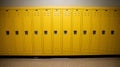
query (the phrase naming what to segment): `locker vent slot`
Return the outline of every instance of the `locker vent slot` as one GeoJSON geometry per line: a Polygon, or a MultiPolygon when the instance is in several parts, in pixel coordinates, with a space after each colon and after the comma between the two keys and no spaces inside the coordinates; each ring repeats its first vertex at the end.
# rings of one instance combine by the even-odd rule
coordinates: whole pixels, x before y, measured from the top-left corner
{"type": "Polygon", "coordinates": [[[38,9],[34,10],[37,11],[38,11],[38,9]]]}
{"type": "Polygon", "coordinates": [[[25,10],[28,11],[28,9],[25,10]]]}
{"type": "Polygon", "coordinates": [[[8,10],[5,11],[8,12],[8,10]]]}
{"type": "Polygon", "coordinates": [[[98,11],[97,9],[96,11],[98,11]]]}

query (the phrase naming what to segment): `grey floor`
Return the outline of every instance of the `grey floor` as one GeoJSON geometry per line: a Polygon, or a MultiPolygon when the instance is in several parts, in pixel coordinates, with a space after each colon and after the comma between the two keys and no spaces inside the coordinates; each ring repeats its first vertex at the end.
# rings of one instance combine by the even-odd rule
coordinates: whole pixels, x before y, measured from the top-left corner
{"type": "Polygon", "coordinates": [[[51,59],[17,59],[13,58],[15,59],[0,59],[0,67],[120,67],[120,58],[79,58],[75,59],[61,58],[62,59],[57,58],[51,59]]]}

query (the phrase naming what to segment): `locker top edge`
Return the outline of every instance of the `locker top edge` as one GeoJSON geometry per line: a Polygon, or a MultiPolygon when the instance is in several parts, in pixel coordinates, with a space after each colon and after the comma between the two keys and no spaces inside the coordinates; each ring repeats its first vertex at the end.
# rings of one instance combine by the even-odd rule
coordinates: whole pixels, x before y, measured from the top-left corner
{"type": "Polygon", "coordinates": [[[66,8],[72,8],[70,9],[75,8],[73,9],[77,8],[80,9],[78,8],[83,9],[120,9],[120,7],[86,7],[74,6],[71,7],[71,6],[66,7],[64,6],[57,7],[53,6],[46,6],[44,7],[0,7],[0,9],[19,9],[17,8],[22,9],[38,9],[51,8],[60,8],[58,9],[63,8],[63,9],[66,8]]]}

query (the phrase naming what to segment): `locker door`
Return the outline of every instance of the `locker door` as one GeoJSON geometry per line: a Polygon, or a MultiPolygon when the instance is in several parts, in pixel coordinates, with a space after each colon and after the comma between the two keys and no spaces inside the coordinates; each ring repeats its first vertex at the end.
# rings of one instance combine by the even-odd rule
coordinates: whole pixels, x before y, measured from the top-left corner
{"type": "Polygon", "coordinates": [[[64,55],[68,55],[72,53],[72,45],[73,47],[71,40],[71,13],[72,13],[71,9],[63,9],[63,20],[62,18],[63,24],[62,22],[63,28],[63,47],[62,45],[63,49],[63,53],[64,55]]]}
{"type": "Polygon", "coordinates": [[[110,28],[109,29],[110,24],[109,26],[110,22],[110,10],[108,9],[102,9],[102,12],[100,24],[101,29],[99,30],[101,30],[100,41],[101,42],[100,45],[102,46],[99,46],[100,54],[107,54],[108,52],[109,40],[109,36],[110,32],[109,34],[110,28]]]}
{"type": "Polygon", "coordinates": [[[100,37],[99,37],[101,32],[100,29],[100,24],[99,26],[100,21],[101,11],[100,9],[92,9],[92,14],[90,15],[92,15],[91,28],[91,34],[90,32],[91,36],[91,43],[90,50],[91,54],[96,55],[100,54],[99,53],[99,50],[98,49],[100,45],[100,40],[99,42],[100,37]]]}
{"type": "Polygon", "coordinates": [[[43,49],[42,38],[42,29],[41,25],[42,25],[41,23],[42,21],[41,22],[42,18],[41,10],[39,9],[33,9],[33,22],[32,20],[33,26],[32,25],[33,29],[32,32],[33,30],[33,51],[34,53],[32,54],[37,55],[41,55],[43,53],[43,49]]]}
{"type": "Polygon", "coordinates": [[[119,22],[120,24],[120,10],[119,8],[117,19],[118,23],[116,24],[119,24],[119,25],[118,27],[117,25],[117,32],[118,30],[117,37],[118,35],[117,40],[117,46],[116,44],[117,48],[118,49],[116,49],[118,54],[120,55],[120,47],[119,49],[120,45],[120,31],[118,29],[120,29],[120,25],[119,22]]]}
{"type": "Polygon", "coordinates": [[[4,20],[5,22],[4,21],[5,26],[4,27],[4,31],[3,31],[5,35],[5,37],[4,35],[5,40],[4,44],[5,50],[6,55],[10,55],[8,54],[13,55],[14,55],[15,51],[15,44],[14,40],[15,42],[14,31],[15,27],[14,26],[14,22],[15,24],[14,19],[15,15],[14,14],[14,10],[10,9],[9,10],[5,10],[5,14],[6,12],[5,16],[6,15],[4,20]]]}
{"type": "Polygon", "coordinates": [[[73,9],[72,18],[72,41],[73,47],[72,45],[73,49],[73,54],[75,55],[79,55],[80,54],[81,44],[81,36],[80,36],[81,34],[80,30],[81,32],[81,15],[82,17],[81,10],[79,9],[73,9]]]}
{"type": "Polygon", "coordinates": [[[1,39],[0,41],[2,43],[0,44],[1,48],[1,53],[2,55],[6,55],[10,54],[10,48],[6,46],[8,46],[9,45],[5,43],[7,42],[6,39],[7,37],[6,36],[10,37],[8,35],[10,34],[9,31],[6,31],[7,28],[6,27],[8,19],[7,19],[9,16],[8,10],[2,9],[1,12],[2,12],[1,14],[1,18],[0,22],[1,20],[0,25],[1,29],[0,27],[1,33],[0,32],[1,36],[0,40],[1,39]]]}
{"type": "Polygon", "coordinates": [[[5,37],[4,32],[4,28],[5,22],[4,21],[5,15],[5,11],[2,9],[0,9],[0,55],[4,55],[5,53],[4,47],[5,49],[4,44],[4,35],[5,37]]]}
{"type": "Polygon", "coordinates": [[[52,47],[53,49],[52,40],[52,33],[51,35],[52,31],[52,10],[50,9],[43,9],[42,11],[43,17],[42,17],[43,31],[43,43],[44,47],[43,45],[44,49],[43,52],[44,50],[44,55],[48,55],[52,54],[52,47]]]}
{"type": "Polygon", "coordinates": [[[84,55],[88,55],[89,54],[90,44],[91,39],[89,38],[91,37],[90,30],[91,26],[90,28],[91,24],[91,10],[89,9],[84,9],[83,14],[83,21],[82,26],[83,24],[82,30],[83,28],[82,33],[83,31],[82,39],[83,43],[82,41],[82,49],[81,47],[82,51],[83,56],[84,55]]]}
{"type": "Polygon", "coordinates": [[[109,31],[109,46],[107,46],[108,52],[110,54],[114,54],[114,45],[113,47],[114,43],[115,39],[114,40],[115,36],[115,26],[114,28],[115,23],[112,21],[116,21],[112,18],[114,18],[114,12],[111,8],[110,14],[109,18],[110,16],[109,28],[110,26],[109,31]]]}
{"type": "Polygon", "coordinates": [[[32,25],[33,24],[31,20],[32,18],[32,14],[31,9],[22,9],[22,15],[23,21],[22,19],[23,23],[23,34],[24,32],[23,40],[24,43],[23,46],[24,53],[23,51],[24,54],[22,55],[32,55],[33,51],[32,53],[33,45],[33,40],[32,35],[33,31],[31,31],[32,25]]]}
{"type": "Polygon", "coordinates": [[[108,45],[106,49],[108,50],[106,50],[107,52],[105,53],[109,54],[113,54],[111,53],[112,51],[113,46],[112,48],[113,43],[112,45],[112,43],[111,36],[115,34],[112,34],[113,31],[114,33],[114,29],[112,27],[111,21],[110,21],[112,17],[112,11],[111,13],[112,9],[109,9],[107,13],[108,13],[108,37],[109,37],[108,41],[108,45]]]}
{"type": "Polygon", "coordinates": [[[58,8],[55,9],[54,7],[53,12],[53,31],[52,29],[53,37],[53,51],[55,55],[59,55],[62,54],[62,44],[61,41],[62,43],[61,39],[62,41],[61,37],[62,39],[61,34],[62,34],[61,27],[61,19],[62,21],[61,16],[62,16],[61,13],[61,9],[56,9],[58,8]]]}
{"type": "Polygon", "coordinates": [[[111,28],[112,26],[111,31],[111,45],[112,43],[111,48],[112,52],[111,50],[112,53],[110,54],[120,54],[120,33],[119,28],[120,30],[120,23],[119,25],[120,21],[120,10],[116,8],[117,9],[113,9],[112,11],[111,22],[111,28]],[[112,32],[113,30],[113,34],[112,32]]]}
{"type": "Polygon", "coordinates": [[[23,42],[23,38],[24,34],[21,32],[23,32],[23,28],[22,15],[22,10],[21,9],[17,9],[13,11],[15,11],[15,18],[14,16],[15,20],[14,18],[15,22],[15,28],[14,32],[15,38],[15,43],[16,47],[15,54],[18,55],[22,55],[24,51],[23,52],[23,47],[24,43],[23,42]]]}

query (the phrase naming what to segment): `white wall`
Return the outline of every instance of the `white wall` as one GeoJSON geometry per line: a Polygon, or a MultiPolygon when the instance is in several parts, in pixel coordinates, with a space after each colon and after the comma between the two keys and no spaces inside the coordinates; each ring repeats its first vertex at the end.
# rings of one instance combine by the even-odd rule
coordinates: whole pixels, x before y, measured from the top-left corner
{"type": "Polygon", "coordinates": [[[120,0],[0,0],[0,6],[120,6],[120,0]]]}

